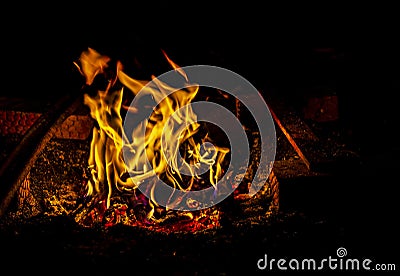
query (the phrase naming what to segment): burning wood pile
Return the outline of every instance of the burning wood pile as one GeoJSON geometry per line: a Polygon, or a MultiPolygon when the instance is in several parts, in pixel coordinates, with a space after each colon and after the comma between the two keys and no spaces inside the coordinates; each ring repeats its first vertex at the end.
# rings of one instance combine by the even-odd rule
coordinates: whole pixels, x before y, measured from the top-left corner
{"type": "Polygon", "coordinates": [[[104,227],[119,225],[139,227],[159,232],[197,232],[221,228],[225,223],[238,225],[244,223],[256,224],[267,220],[272,215],[277,213],[279,206],[279,184],[272,170],[275,147],[274,132],[267,140],[254,119],[254,114],[233,95],[216,87],[204,87],[192,82],[186,72],[164,53],[166,60],[172,67],[173,81],[177,79],[182,83],[174,87],[162,78],[151,77],[151,81],[136,80],[127,74],[122,63],[118,61],[113,63],[111,59],[90,48],[74,64],[85,80],[83,103],[94,124],[91,137],[85,140],[60,139],[56,137],[49,142],[36,161],[20,186],[14,204],[5,221],[12,223],[41,215],[49,217],[68,216],[83,228],[104,227]],[[242,134],[227,130],[228,120],[218,124],[215,118],[230,117],[224,114],[228,110],[238,122],[242,134]],[[212,102],[224,108],[215,111],[196,108],[196,103],[212,102]],[[234,149],[232,144],[242,141],[236,135],[246,139],[248,149],[234,149]],[[208,113],[207,117],[202,118],[202,113],[208,113]]]}

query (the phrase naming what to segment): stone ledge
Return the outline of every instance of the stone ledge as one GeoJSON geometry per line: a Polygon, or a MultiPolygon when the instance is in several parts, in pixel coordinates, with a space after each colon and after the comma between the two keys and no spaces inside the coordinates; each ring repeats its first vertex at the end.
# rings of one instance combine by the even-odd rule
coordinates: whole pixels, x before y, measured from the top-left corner
{"type": "MultiPolygon", "coordinates": [[[[26,134],[27,130],[32,126],[41,115],[41,113],[6,110],[0,110],[0,135],[4,136],[16,134],[22,135],[26,134]]],[[[94,123],[92,118],[88,115],[70,115],[61,125],[61,126],[56,129],[54,134],[56,138],[69,139],[75,139],[84,140],[88,138],[91,133],[92,129],[94,123]]]]}

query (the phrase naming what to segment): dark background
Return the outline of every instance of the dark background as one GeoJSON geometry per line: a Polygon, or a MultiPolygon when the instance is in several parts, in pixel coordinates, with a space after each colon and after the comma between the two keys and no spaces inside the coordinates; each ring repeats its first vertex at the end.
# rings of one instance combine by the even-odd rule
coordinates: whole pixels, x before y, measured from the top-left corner
{"type": "Polygon", "coordinates": [[[284,98],[290,104],[297,105],[307,92],[307,88],[320,84],[329,84],[335,87],[340,103],[340,122],[345,130],[346,140],[360,150],[361,160],[357,177],[348,182],[346,201],[340,202],[349,239],[364,249],[371,245],[370,254],[397,259],[388,252],[396,252],[398,243],[396,194],[399,148],[397,140],[398,116],[399,66],[398,17],[393,6],[352,6],[339,3],[321,5],[272,7],[267,5],[242,3],[217,7],[212,3],[181,5],[163,2],[146,5],[107,3],[96,3],[91,6],[55,4],[41,6],[34,4],[4,9],[1,21],[2,61],[2,80],[1,97],[46,98],[56,98],[65,93],[79,93],[82,80],[72,64],[88,46],[126,64],[136,59],[143,67],[134,77],[147,79],[152,74],[164,73],[167,68],[161,53],[162,48],[179,66],[202,64],[221,66],[238,73],[253,83],[256,87],[284,98]]]}
{"type": "Polygon", "coordinates": [[[3,16],[1,25],[2,57],[2,84],[1,95],[17,97],[57,97],[66,93],[79,93],[82,80],[72,62],[77,60],[82,52],[90,47],[116,60],[121,60],[126,66],[138,61],[141,66],[131,77],[148,79],[151,74],[157,75],[170,69],[161,53],[161,48],[180,66],[202,64],[221,66],[240,74],[261,90],[273,92],[294,103],[299,102],[311,86],[328,84],[334,86],[340,99],[341,122],[351,131],[351,138],[367,150],[375,153],[396,148],[397,104],[396,96],[399,89],[399,44],[397,40],[398,20],[393,7],[383,5],[315,4],[301,5],[241,4],[217,5],[205,2],[188,5],[164,1],[148,3],[138,2],[129,6],[118,3],[82,3],[78,5],[62,3],[56,5],[32,4],[14,5],[2,11],[10,17],[3,16]]]}

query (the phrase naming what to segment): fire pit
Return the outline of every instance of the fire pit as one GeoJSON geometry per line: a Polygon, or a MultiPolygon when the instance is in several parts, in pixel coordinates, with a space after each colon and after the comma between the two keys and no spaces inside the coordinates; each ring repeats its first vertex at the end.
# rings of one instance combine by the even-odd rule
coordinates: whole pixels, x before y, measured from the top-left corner
{"type": "MultiPolygon", "coordinates": [[[[148,230],[165,233],[214,231],[228,224],[263,223],[279,211],[279,184],[272,170],[272,163],[258,171],[262,152],[260,133],[249,119],[248,110],[227,93],[216,89],[203,91],[193,83],[184,90],[175,91],[159,81],[157,90],[126,75],[120,62],[115,63],[115,70],[106,70],[110,59],[89,48],[75,64],[85,78],[84,97],[80,106],[75,103],[74,114],[60,120],[58,127],[40,151],[21,182],[4,215],[6,224],[20,223],[37,217],[50,218],[65,216],[74,221],[82,228],[109,227],[120,225],[144,228],[148,230]],[[169,118],[193,101],[208,101],[209,97],[232,111],[242,122],[250,148],[249,167],[243,166],[234,171],[227,171],[231,157],[228,138],[217,126],[206,122],[196,122],[196,115],[190,108],[185,112],[186,130],[169,133],[169,137],[162,137],[164,128],[169,118]],[[215,187],[224,174],[231,174],[224,178],[224,186],[235,187],[224,202],[203,207],[200,202],[188,197],[183,207],[176,207],[183,198],[174,198],[172,193],[167,204],[163,206],[140,190],[135,182],[152,182],[154,170],[168,185],[187,191],[215,187]],[[146,140],[136,140],[138,128],[134,129],[133,140],[129,141],[123,125],[123,119],[129,112],[137,113],[136,107],[127,105],[141,88],[151,98],[160,98],[158,106],[154,108],[146,132],[146,140]],[[175,164],[167,163],[159,154],[166,146],[174,151],[171,155],[182,154],[181,166],[186,166],[190,173],[182,176],[175,164]],[[142,159],[143,154],[150,155],[153,168],[151,174],[142,159]],[[207,173],[203,175],[196,173],[195,166],[207,166],[207,173]],[[257,182],[258,192],[250,196],[251,182],[257,182]],[[130,89],[133,94],[126,96],[124,89],[130,89]],[[128,151],[131,159],[127,160],[123,150],[128,151]],[[212,146],[214,140],[221,145],[212,146]],[[170,88],[171,96],[165,93],[170,88]]],[[[37,113],[20,113],[32,120],[26,122],[29,129],[41,115],[37,113]]],[[[164,53],[166,59],[177,72],[188,81],[185,72],[164,53]]],[[[18,133],[14,126],[3,130],[5,135],[18,133]]],[[[27,129],[21,126],[19,134],[25,135],[27,129]]]]}
{"type": "MultiPolygon", "coordinates": [[[[30,267],[44,263],[42,271],[55,272],[49,268],[54,265],[72,272],[87,270],[97,273],[141,270],[146,266],[149,272],[171,269],[175,272],[212,272],[216,266],[216,271],[230,272],[248,265],[250,272],[256,269],[255,263],[268,247],[269,253],[284,254],[288,247],[306,248],[312,253],[320,241],[329,250],[337,247],[335,241],[326,239],[327,236],[341,236],[340,227],[320,218],[307,217],[303,212],[290,210],[287,198],[282,201],[282,192],[289,196],[288,189],[298,189],[299,193],[291,198],[306,204],[318,193],[291,186],[295,180],[313,178],[316,184],[322,177],[331,185],[336,185],[337,178],[330,178],[330,172],[314,170],[320,168],[313,157],[320,157],[317,151],[308,149],[309,145],[318,142],[318,138],[290,109],[276,101],[268,101],[272,118],[276,124],[278,148],[276,160],[263,167],[262,161],[262,136],[249,109],[228,93],[217,89],[199,87],[192,83],[184,92],[170,95],[153,107],[144,101],[137,105],[130,104],[149,81],[141,81],[131,78],[120,63],[109,63],[110,59],[89,48],[75,64],[84,78],[83,94],[75,99],[61,99],[57,105],[62,112],[49,114],[38,111],[1,111],[9,127],[1,129],[5,141],[16,149],[4,154],[4,160],[22,160],[23,169],[18,170],[4,162],[2,176],[10,184],[2,187],[1,234],[9,256],[6,260],[22,259],[30,267]],[[197,122],[190,110],[186,110],[186,131],[171,133],[167,140],[161,134],[167,121],[162,120],[171,116],[183,105],[198,101],[213,101],[227,108],[242,124],[249,147],[249,158],[232,172],[228,165],[232,158],[228,140],[222,129],[212,123],[197,122]],[[150,191],[154,187],[152,171],[170,187],[194,191],[211,188],[223,178],[222,184],[232,188],[233,192],[216,204],[203,207],[197,200],[176,198],[163,204],[150,192],[138,188],[137,183],[146,183],[150,191]],[[144,137],[148,144],[145,148],[141,147],[144,140],[134,140],[124,125],[124,118],[149,105],[153,113],[144,137]],[[203,163],[209,167],[205,174],[180,174],[172,164],[165,163],[159,154],[163,147],[175,149],[172,155],[180,155],[188,165],[203,163]],[[31,155],[24,158],[23,150],[28,137],[43,137],[31,155]],[[140,149],[150,157],[151,171],[142,160],[130,157],[141,156],[140,149]],[[25,126],[11,128],[15,115],[24,118],[25,126]],[[167,142],[181,141],[182,146],[164,145],[162,141],[167,142]],[[43,135],[35,135],[34,128],[43,135]],[[254,186],[258,191],[252,194],[254,186]]],[[[167,62],[186,82],[185,72],[164,53],[167,62]]],[[[337,155],[340,151],[330,143],[329,148],[337,155]]],[[[160,82],[157,86],[169,91],[169,87],[160,82]]],[[[156,97],[152,89],[148,95],[156,97]]]]}

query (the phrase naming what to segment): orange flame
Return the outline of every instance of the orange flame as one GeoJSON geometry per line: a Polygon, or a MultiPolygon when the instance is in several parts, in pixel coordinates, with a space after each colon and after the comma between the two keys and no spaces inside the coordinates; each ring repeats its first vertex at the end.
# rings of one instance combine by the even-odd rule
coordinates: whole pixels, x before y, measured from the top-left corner
{"type": "MultiPolygon", "coordinates": [[[[184,71],[163,52],[165,57],[170,65],[184,78],[188,85],[185,89],[177,90],[151,75],[153,86],[147,86],[149,81],[136,80],[127,75],[124,71],[123,65],[118,61],[116,68],[116,80],[112,82],[102,91],[98,91],[96,96],[84,95],[84,102],[90,109],[90,115],[99,125],[93,129],[93,133],[88,163],[91,170],[91,177],[88,183],[87,195],[98,196],[105,199],[108,208],[114,192],[131,193],[133,197],[135,191],[143,181],[149,180],[155,175],[163,177],[166,182],[175,188],[182,190],[192,190],[202,177],[193,172],[192,166],[198,164],[205,164],[209,166],[209,176],[208,181],[210,185],[215,185],[223,173],[222,163],[229,149],[215,146],[213,151],[201,151],[201,144],[208,141],[208,134],[200,138],[196,137],[201,127],[190,105],[199,91],[199,85],[190,84],[184,71]],[[122,111],[138,113],[145,108],[153,108],[152,112],[147,124],[143,121],[129,133],[124,133],[122,111]],[[159,104],[155,107],[149,105],[127,106],[123,104],[125,90],[129,90],[133,94],[127,95],[140,99],[151,99],[159,104]],[[182,124],[183,121],[187,127],[183,132],[172,131],[175,124],[182,124]],[[180,172],[182,165],[191,172],[189,179],[183,176],[180,172]],[[175,157],[183,150],[184,163],[178,164],[175,157]],[[163,150],[168,150],[173,161],[169,163],[163,154],[163,150]],[[129,158],[124,159],[123,152],[130,152],[129,158]],[[150,160],[151,168],[147,167],[145,160],[150,160]],[[145,137],[141,139],[140,133],[145,133],[145,137]],[[118,80],[121,86],[115,85],[118,80]]],[[[103,56],[89,47],[88,51],[82,53],[80,57],[80,65],[75,63],[81,73],[86,79],[86,84],[91,85],[98,74],[104,74],[104,69],[108,67],[109,57],[103,56]]],[[[149,202],[150,206],[158,206],[153,197],[149,202]]],[[[152,220],[154,208],[148,214],[148,218],[152,220]]],[[[173,207],[175,202],[171,202],[169,207],[173,207]]],[[[196,204],[190,201],[186,204],[196,204]]]]}

